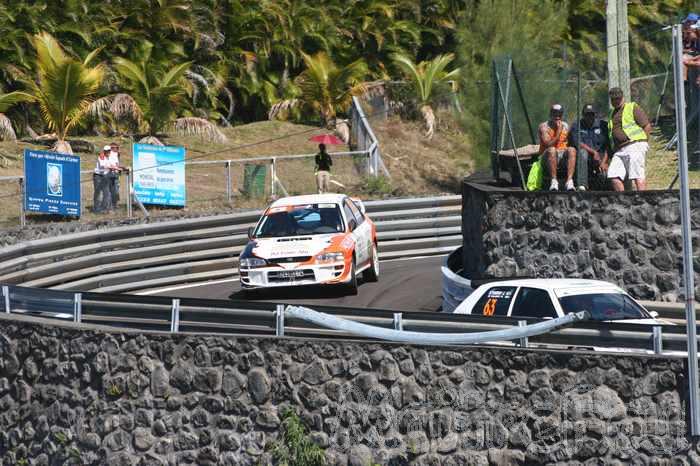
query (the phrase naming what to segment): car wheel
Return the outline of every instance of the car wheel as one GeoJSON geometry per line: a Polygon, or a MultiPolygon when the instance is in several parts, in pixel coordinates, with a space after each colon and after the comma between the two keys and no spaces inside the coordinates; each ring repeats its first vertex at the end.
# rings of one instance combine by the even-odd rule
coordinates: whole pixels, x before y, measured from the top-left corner
{"type": "Polygon", "coordinates": [[[348,294],[353,295],[358,295],[358,287],[356,269],[356,260],[353,254],[350,276],[349,280],[346,286],[348,294]]]}
{"type": "Polygon", "coordinates": [[[379,277],[379,261],[377,248],[376,244],[373,244],[372,251],[371,266],[363,272],[363,277],[364,281],[369,282],[377,282],[379,277]]]}

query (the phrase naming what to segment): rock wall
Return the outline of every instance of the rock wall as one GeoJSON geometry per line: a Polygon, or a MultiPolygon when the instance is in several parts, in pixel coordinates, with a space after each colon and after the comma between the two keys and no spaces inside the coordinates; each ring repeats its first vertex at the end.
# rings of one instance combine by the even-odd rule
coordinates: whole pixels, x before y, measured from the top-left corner
{"type": "MultiPolygon", "coordinates": [[[[463,187],[463,260],[466,274],[471,278],[521,276],[548,278],[593,278],[617,283],[638,299],[682,301],[682,242],[678,191],[652,191],[633,193],[595,192],[557,193],[496,190],[479,184],[464,182],[463,187]]],[[[700,191],[691,191],[691,205],[696,278],[695,298],[700,300],[700,247],[698,227],[700,223],[700,191]]]]}
{"type": "Polygon", "coordinates": [[[683,359],[547,352],[514,349],[413,347],[396,345],[266,338],[254,339],[138,333],[37,324],[30,318],[0,316],[0,464],[157,465],[250,465],[271,464],[270,443],[278,438],[281,412],[287,406],[294,406],[311,430],[310,438],[326,449],[328,464],[356,465],[389,464],[456,465],[575,463],[598,464],[649,464],[651,460],[682,465],[700,461],[696,444],[688,441],[683,359]]]}

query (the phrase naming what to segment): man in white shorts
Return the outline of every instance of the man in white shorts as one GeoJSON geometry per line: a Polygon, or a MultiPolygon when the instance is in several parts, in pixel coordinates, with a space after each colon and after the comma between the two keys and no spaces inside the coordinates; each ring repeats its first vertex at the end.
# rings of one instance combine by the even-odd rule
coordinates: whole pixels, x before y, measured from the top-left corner
{"type": "Polygon", "coordinates": [[[633,189],[641,191],[646,189],[645,164],[645,157],[649,147],[648,142],[651,130],[651,124],[644,110],[637,104],[633,102],[625,103],[623,92],[618,86],[609,90],[610,101],[613,108],[610,113],[608,125],[609,139],[612,149],[612,157],[601,164],[601,168],[607,171],[607,176],[611,181],[614,191],[624,191],[624,180],[629,177],[633,184],[633,189]]]}

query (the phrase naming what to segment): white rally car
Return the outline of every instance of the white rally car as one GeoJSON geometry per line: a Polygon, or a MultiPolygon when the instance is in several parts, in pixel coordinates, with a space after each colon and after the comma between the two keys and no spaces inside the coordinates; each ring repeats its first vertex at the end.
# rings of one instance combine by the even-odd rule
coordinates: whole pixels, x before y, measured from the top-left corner
{"type": "Polygon", "coordinates": [[[357,293],[357,275],[363,273],[364,281],[377,281],[379,274],[379,263],[375,225],[366,214],[362,202],[341,194],[318,194],[283,198],[274,202],[266,209],[254,228],[249,231],[249,242],[242,252],[239,260],[240,282],[243,289],[320,284],[344,284],[353,295],[357,293]]]}
{"type": "Polygon", "coordinates": [[[561,317],[569,313],[585,310],[591,313],[591,319],[602,321],[623,321],[629,323],[657,324],[671,324],[658,319],[656,312],[649,312],[622,289],[616,285],[603,281],[584,279],[518,279],[492,282],[477,287],[453,312],[456,313],[491,316],[533,318],[547,319],[561,317]]]}

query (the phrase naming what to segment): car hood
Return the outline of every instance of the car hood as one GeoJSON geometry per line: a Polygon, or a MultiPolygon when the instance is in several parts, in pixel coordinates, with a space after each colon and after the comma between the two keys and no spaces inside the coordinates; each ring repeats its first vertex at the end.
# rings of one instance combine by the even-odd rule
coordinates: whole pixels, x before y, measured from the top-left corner
{"type": "Polygon", "coordinates": [[[647,318],[643,319],[621,319],[608,321],[613,323],[634,324],[660,325],[675,325],[674,323],[666,320],[653,318],[647,318]]]}
{"type": "Polygon", "coordinates": [[[254,241],[255,244],[252,250],[252,255],[265,259],[272,259],[288,257],[301,257],[314,256],[322,252],[327,248],[335,241],[342,238],[346,235],[338,233],[331,234],[308,236],[293,237],[271,238],[256,238],[254,241]]]}

